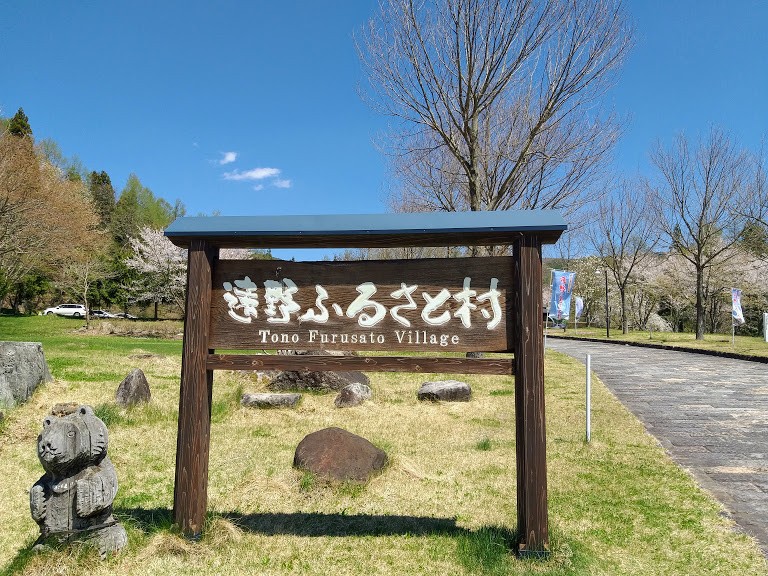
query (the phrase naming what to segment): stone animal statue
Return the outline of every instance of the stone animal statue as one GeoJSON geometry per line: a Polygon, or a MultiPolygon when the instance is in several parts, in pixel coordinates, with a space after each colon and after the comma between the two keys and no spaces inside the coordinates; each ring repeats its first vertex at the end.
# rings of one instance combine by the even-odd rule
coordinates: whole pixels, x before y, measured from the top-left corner
{"type": "Polygon", "coordinates": [[[71,404],[58,404],[43,421],[43,429],[37,441],[38,458],[46,472],[30,489],[30,507],[32,517],[40,527],[41,534],[36,544],[41,547],[50,542],[64,542],[72,540],[85,540],[94,544],[102,557],[119,550],[127,544],[126,532],[113,516],[112,505],[118,486],[116,472],[107,454],[108,435],[106,426],[94,413],[90,406],[71,404]]]}

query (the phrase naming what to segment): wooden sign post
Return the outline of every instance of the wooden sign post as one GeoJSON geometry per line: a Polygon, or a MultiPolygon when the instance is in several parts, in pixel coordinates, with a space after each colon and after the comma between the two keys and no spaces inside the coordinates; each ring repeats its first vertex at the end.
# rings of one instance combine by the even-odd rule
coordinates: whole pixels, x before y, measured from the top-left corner
{"type": "Polygon", "coordinates": [[[178,219],[165,232],[174,244],[188,248],[188,285],[180,393],[173,519],[188,536],[201,534],[206,514],[212,385],[214,370],[314,370],[464,373],[515,375],[515,389],[518,529],[521,536],[520,552],[537,554],[548,549],[546,450],[544,397],[541,244],[554,243],[567,227],[558,213],[549,211],[267,217],[207,217],[178,219]],[[219,248],[348,248],[420,246],[477,246],[512,245],[513,257],[344,262],[219,261],[219,248]],[[216,354],[217,349],[237,350],[288,349],[444,352],[455,351],[514,352],[514,358],[462,358],[399,356],[311,356],[252,354],[216,354]]]}

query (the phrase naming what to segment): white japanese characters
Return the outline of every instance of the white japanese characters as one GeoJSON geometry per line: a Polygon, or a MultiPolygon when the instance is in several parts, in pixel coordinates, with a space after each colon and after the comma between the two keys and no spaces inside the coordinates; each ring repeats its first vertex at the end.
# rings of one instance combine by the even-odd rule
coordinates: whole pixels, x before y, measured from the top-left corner
{"type": "MultiPolygon", "coordinates": [[[[441,327],[450,323],[454,317],[467,329],[472,327],[473,317],[479,314],[484,319],[488,330],[495,330],[502,322],[502,311],[497,277],[491,278],[489,289],[481,294],[471,288],[472,279],[465,276],[461,290],[453,294],[445,287],[435,294],[424,291],[418,292],[419,286],[401,283],[400,287],[389,294],[392,299],[405,301],[388,309],[385,305],[375,299],[378,289],[374,282],[363,282],[356,287],[357,295],[345,310],[337,303],[332,303],[329,308],[338,316],[356,320],[361,328],[374,328],[389,314],[394,321],[406,328],[410,328],[412,324],[407,315],[419,314],[418,295],[423,302],[420,317],[428,327],[441,327]],[[461,304],[452,313],[449,304],[451,299],[461,304]]],[[[244,279],[223,282],[224,292],[223,296],[228,308],[228,315],[237,322],[246,324],[259,317],[259,311],[263,312],[269,324],[290,324],[295,318],[300,323],[326,324],[331,316],[326,302],[329,298],[328,291],[319,284],[314,286],[317,297],[314,306],[303,312],[295,298],[300,288],[289,278],[264,281],[262,289],[264,304],[260,309],[259,287],[246,275],[244,279]]],[[[315,337],[320,338],[320,331],[314,330],[315,337]]],[[[271,334],[270,330],[262,330],[267,334],[271,334]]]]}

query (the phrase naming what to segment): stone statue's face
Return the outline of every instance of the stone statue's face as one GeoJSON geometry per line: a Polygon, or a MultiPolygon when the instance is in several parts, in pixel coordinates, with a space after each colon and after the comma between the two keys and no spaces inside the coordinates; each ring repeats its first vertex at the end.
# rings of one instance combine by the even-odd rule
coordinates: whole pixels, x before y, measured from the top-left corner
{"type": "Polygon", "coordinates": [[[67,470],[75,462],[88,457],[90,446],[88,431],[83,420],[71,419],[66,417],[60,418],[51,415],[43,421],[43,430],[38,439],[38,457],[44,469],[50,472],[58,472],[67,470]]]}

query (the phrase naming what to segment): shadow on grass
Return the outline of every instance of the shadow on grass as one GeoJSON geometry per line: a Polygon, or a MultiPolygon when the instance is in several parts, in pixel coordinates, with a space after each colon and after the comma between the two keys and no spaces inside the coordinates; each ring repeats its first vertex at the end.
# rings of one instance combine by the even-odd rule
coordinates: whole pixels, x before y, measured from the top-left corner
{"type": "Polygon", "coordinates": [[[456,525],[456,520],[451,518],[443,518],[391,515],[349,515],[341,513],[326,514],[322,513],[275,513],[241,514],[233,512],[221,516],[244,530],[265,535],[288,535],[318,537],[323,536],[377,536],[400,535],[458,535],[466,530],[456,525]]]}
{"type": "Polygon", "coordinates": [[[0,570],[0,576],[9,576],[20,573],[22,572],[36,552],[35,553],[32,549],[36,541],[36,537],[28,540],[25,547],[19,551],[9,564],[0,570]]]}
{"type": "MultiPolygon", "coordinates": [[[[286,535],[305,537],[406,536],[448,536],[456,541],[456,560],[470,572],[488,575],[507,574],[511,562],[517,561],[514,555],[520,539],[516,531],[501,526],[484,526],[474,531],[458,526],[455,518],[417,516],[328,513],[267,513],[245,514],[235,511],[208,515],[208,525],[216,518],[227,520],[243,531],[269,536],[286,535]]],[[[136,530],[147,536],[162,532],[179,533],[174,525],[172,511],[164,508],[138,508],[115,508],[115,516],[130,530],[136,530]]],[[[569,547],[555,546],[546,574],[572,574],[573,560],[569,547]]],[[[31,549],[32,541],[0,572],[0,576],[8,576],[21,573],[34,553],[31,549]]]]}
{"type": "MultiPolygon", "coordinates": [[[[459,535],[468,531],[458,526],[454,518],[443,518],[391,515],[350,515],[342,513],[268,513],[244,514],[234,511],[213,515],[209,514],[209,519],[218,516],[234,524],[243,531],[267,535],[288,535],[318,537],[327,536],[407,535],[459,535]]],[[[148,534],[174,529],[171,510],[159,508],[150,509],[138,508],[114,508],[115,516],[127,525],[148,534]]]]}

